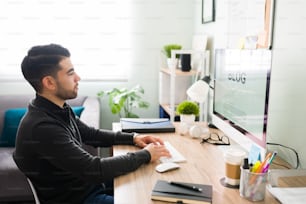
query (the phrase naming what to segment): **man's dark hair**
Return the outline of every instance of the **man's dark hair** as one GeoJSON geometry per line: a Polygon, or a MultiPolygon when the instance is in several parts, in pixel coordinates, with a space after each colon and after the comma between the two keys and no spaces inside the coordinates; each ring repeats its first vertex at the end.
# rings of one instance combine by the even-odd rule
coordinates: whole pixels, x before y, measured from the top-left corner
{"type": "Polygon", "coordinates": [[[41,92],[42,88],[42,81],[43,77],[47,76],[51,76],[55,78],[57,77],[57,73],[60,69],[59,63],[62,59],[66,57],[70,57],[70,52],[65,48],[59,45],[55,44],[50,44],[48,45],[41,45],[32,47],[24,58],[21,65],[22,72],[24,77],[32,86],[37,93],[41,92]]]}

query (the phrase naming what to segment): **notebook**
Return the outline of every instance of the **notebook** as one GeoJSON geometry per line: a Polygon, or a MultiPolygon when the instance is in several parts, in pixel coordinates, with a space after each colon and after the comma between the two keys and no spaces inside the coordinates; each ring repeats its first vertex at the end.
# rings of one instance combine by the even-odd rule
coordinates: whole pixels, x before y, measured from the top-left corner
{"type": "Polygon", "coordinates": [[[123,132],[127,132],[146,133],[154,133],[171,132],[175,132],[175,128],[171,121],[169,119],[165,118],[121,118],[120,121],[121,127],[123,132]]]}
{"type": "Polygon", "coordinates": [[[200,184],[189,183],[181,182],[175,182],[177,183],[190,186],[194,186],[202,189],[202,192],[198,191],[192,190],[182,187],[170,184],[170,182],[163,180],[157,180],[157,181],[152,191],[151,195],[151,199],[153,200],[157,200],[177,203],[196,204],[211,204],[212,202],[212,185],[200,184]]]}

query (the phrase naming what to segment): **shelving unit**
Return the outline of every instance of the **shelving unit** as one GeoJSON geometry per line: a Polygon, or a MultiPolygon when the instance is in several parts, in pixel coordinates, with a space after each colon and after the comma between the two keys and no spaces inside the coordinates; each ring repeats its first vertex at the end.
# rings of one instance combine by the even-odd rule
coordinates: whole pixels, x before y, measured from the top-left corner
{"type": "Polygon", "coordinates": [[[175,58],[175,54],[195,54],[193,53],[201,54],[203,58],[203,63],[200,69],[193,69],[188,72],[184,72],[179,69],[161,67],[159,74],[159,102],[162,109],[170,116],[170,119],[173,123],[175,120],[175,109],[176,105],[182,101],[187,99],[186,90],[191,86],[193,82],[200,79],[199,77],[204,77],[201,75],[206,75],[209,71],[209,55],[210,55],[209,51],[183,50],[172,50],[171,54],[171,58],[175,58]]]}

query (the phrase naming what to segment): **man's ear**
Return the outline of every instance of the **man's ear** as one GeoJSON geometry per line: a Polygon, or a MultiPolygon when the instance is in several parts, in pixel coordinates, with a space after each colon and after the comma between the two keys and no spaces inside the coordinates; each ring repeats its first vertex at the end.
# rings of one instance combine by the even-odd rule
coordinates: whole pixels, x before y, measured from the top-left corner
{"type": "Polygon", "coordinates": [[[52,90],[56,89],[56,83],[55,79],[51,76],[46,76],[42,79],[42,83],[44,88],[50,90],[52,90]]]}

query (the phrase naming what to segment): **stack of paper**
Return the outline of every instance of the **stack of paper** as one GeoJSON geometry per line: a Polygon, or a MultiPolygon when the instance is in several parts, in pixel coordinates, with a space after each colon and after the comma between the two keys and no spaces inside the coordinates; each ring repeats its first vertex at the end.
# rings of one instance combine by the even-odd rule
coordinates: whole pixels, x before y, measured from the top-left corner
{"type": "Polygon", "coordinates": [[[300,204],[305,203],[306,199],[306,187],[269,187],[268,189],[272,195],[276,198],[283,204],[300,204]]]}
{"type": "Polygon", "coordinates": [[[166,118],[122,118],[120,119],[121,127],[123,132],[127,132],[146,133],[154,133],[171,132],[175,132],[175,128],[170,120],[166,118]]]}

